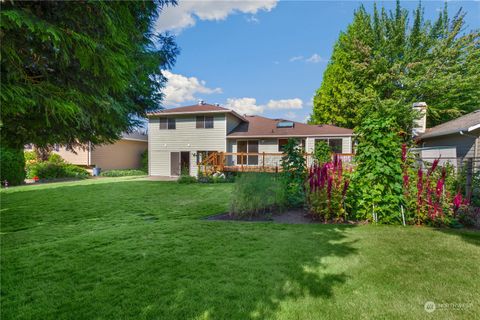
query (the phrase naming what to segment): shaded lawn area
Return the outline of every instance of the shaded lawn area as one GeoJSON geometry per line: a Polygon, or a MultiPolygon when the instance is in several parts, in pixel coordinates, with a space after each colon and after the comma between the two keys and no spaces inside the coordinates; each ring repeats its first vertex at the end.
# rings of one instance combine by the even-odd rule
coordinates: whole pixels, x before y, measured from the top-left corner
{"type": "Polygon", "coordinates": [[[480,233],[412,227],[309,225],[292,225],[265,223],[206,221],[199,218],[227,211],[232,184],[202,185],[180,185],[173,182],[150,181],[145,179],[114,178],[38,186],[13,188],[1,192],[1,319],[211,319],[336,319],[475,318],[480,312],[480,233]],[[424,303],[431,300],[439,304],[465,304],[460,306],[448,305],[432,313],[425,312],[424,303]]]}

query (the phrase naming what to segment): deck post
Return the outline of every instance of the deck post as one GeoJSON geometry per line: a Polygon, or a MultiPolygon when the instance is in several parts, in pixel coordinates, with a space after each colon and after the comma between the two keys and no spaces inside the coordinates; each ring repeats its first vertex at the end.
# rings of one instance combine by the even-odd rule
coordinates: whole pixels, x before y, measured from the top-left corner
{"type": "Polygon", "coordinates": [[[262,166],[264,172],[265,170],[265,152],[263,152],[262,155],[262,166]]]}
{"type": "Polygon", "coordinates": [[[244,169],[243,165],[244,163],[244,156],[242,151],[241,153],[241,170],[243,173],[244,169]]]}

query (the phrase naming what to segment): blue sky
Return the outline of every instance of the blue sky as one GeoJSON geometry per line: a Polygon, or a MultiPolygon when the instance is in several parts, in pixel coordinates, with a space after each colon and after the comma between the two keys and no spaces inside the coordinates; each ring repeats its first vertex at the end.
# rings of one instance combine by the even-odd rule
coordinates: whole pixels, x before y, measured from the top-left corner
{"type": "MultiPolygon", "coordinates": [[[[199,99],[233,108],[242,113],[304,121],[312,109],[311,100],[321,81],[335,42],[339,34],[351,22],[354,11],[362,2],[369,12],[373,7],[373,1],[278,1],[273,0],[257,1],[180,1],[178,7],[165,9],[157,23],[157,30],[175,32],[181,52],[173,69],[167,72],[169,83],[166,89],[165,108],[193,104],[199,99]]],[[[480,1],[448,1],[449,11],[452,16],[461,6],[467,13],[468,30],[480,28],[480,1]]],[[[424,1],[425,18],[434,19],[443,7],[443,1],[424,1]]],[[[412,11],[417,5],[417,1],[403,1],[402,6],[412,11]]],[[[395,6],[395,1],[377,2],[389,9],[395,6]]]]}

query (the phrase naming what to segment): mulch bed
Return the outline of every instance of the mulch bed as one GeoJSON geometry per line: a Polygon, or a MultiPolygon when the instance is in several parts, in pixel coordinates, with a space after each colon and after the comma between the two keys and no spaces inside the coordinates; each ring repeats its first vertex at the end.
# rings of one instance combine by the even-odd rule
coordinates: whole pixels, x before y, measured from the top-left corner
{"type": "MultiPolygon", "coordinates": [[[[229,213],[223,213],[206,217],[205,220],[233,221],[258,222],[270,222],[290,224],[301,224],[324,223],[326,222],[321,221],[317,220],[313,220],[308,212],[300,209],[293,209],[282,212],[276,212],[269,214],[260,216],[246,217],[238,217],[234,216],[229,213]]],[[[327,223],[332,224],[358,224],[358,222],[342,222],[328,221],[327,223]]]]}

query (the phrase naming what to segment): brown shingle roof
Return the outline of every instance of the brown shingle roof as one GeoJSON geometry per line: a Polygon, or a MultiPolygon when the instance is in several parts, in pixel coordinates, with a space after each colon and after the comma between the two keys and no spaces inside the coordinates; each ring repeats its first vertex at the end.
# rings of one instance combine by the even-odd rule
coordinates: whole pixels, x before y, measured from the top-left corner
{"type": "Polygon", "coordinates": [[[187,106],[174,108],[164,109],[147,113],[147,116],[159,116],[163,115],[184,114],[207,113],[230,113],[237,117],[243,121],[248,121],[244,117],[240,115],[233,110],[215,105],[207,104],[197,104],[195,105],[187,106]]]}
{"type": "Polygon", "coordinates": [[[160,111],[149,112],[148,115],[157,115],[175,113],[184,113],[217,112],[230,112],[233,110],[222,107],[214,105],[208,104],[198,104],[196,105],[187,106],[181,107],[173,108],[158,110],[160,111]]]}
{"type": "Polygon", "coordinates": [[[281,121],[288,121],[290,120],[276,119],[272,119],[260,116],[244,116],[249,122],[242,123],[233,130],[228,136],[228,138],[247,137],[274,137],[283,136],[287,137],[291,136],[295,136],[299,137],[304,136],[317,136],[353,135],[353,130],[330,125],[310,125],[298,122],[294,122],[294,128],[277,128],[277,123],[281,121]]]}
{"type": "Polygon", "coordinates": [[[462,131],[468,132],[470,128],[480,124],[480,109],[465,115],[458,118],[444,123],[431,128],[427,129],[425,133],[421,134],[418,138],[420,140],[441,136],[458,133],[462,131]]]}

